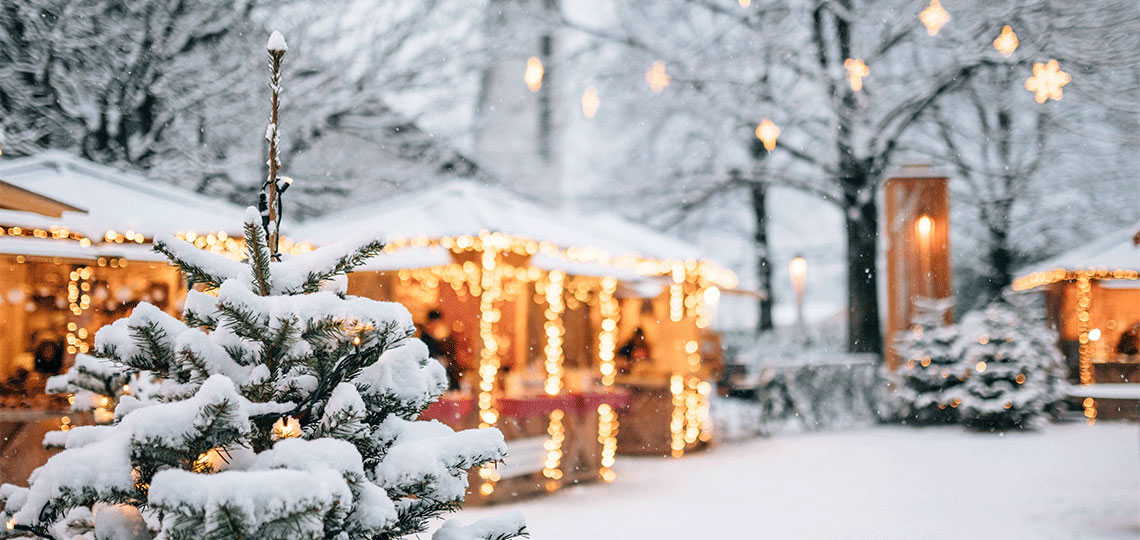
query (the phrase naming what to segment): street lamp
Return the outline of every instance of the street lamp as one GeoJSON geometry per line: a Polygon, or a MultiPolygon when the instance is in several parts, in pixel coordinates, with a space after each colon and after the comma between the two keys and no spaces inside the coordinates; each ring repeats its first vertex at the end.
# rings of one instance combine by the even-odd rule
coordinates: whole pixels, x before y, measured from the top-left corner
{"type": "Polygon", "coordinates": [[[802,339],[805,334],[805,329],[803,307],[805,282],[807,267],[807,261],[801,256],[798,255],[789,262],[789,274],[796,297],[796,327],[797,335],[802,339]]]}

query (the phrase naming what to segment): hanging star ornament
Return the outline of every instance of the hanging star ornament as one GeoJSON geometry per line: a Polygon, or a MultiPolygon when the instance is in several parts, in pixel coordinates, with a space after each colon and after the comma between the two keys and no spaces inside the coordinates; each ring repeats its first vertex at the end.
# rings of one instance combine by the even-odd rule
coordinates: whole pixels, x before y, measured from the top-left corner
{"type": "Polygon", "coordinates": [[[1005,25],[997,38],[993,42],[994,48],[1000,52],[1004,57],[1009,58],[1017,48],[1019,44],[1019,40],[1009,25],[1005,25]]]}
{"type": "Polygon", "coordinates": [[[920,13],[919,18],[931,36],[936,36],[941,29],[951,18],[950,14],[943,8],[939,0],[931,0],[930,4],[920,13]]]}
{"type": "Polygon", "coordinates": [[[1033,70],[1034,75],[1026,80],[1025,86],[1027,90],[1035,93],[1035,98],[1038,103],[1045,103],[1048,99],[1061,100],[1063,96],[1062,87],[1071,81],[1070,75],[1059,68],[1059,63],[1055,60],[1049,60],[1047,64],[1035,63],[1033,70]]]}
{"type": "Polygon", "coordinates": [[[857,92],[863,88],[862,78],[869,76],[869,68],[862,59],[853,59],[849,58],[845,60],[844,65],[848,73],[848,79],[852,89],[857,92]]]}

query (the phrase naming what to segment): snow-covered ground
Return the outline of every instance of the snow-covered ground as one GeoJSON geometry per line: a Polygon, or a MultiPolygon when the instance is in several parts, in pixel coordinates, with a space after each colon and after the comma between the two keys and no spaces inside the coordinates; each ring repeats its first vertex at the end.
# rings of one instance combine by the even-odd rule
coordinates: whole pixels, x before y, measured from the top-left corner
{"type": "Polygon", "coordinates": [[[808,434],[759,439],[724,445],[677,460],[658,458],[620,458],[618,464],[619,479],[613,484],[582,486],[516,504],[466,510],[457,516],[468,521],[510,510],[522,510],[535,540],[678,539],[1106,539],[1140,539],[1140,426],[1104,423],[1096,425],[1054,425],[1035,433],[979,434],[956,428],[877,427],[859,431],[808,434]]]}

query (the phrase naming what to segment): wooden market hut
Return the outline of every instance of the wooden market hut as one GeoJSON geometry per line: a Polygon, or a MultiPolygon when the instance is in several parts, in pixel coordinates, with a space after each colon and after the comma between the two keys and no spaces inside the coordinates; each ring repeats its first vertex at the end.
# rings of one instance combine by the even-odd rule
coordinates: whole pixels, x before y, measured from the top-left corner
{"type": "Polygon", "coordinates": [[[719,288],[736,285],[732,273],[702,259],[692,246],[614,217],[587,218],[547,207],[500,188],[464,181],[452,181],[433,188],[337,212],[305,224],[299,236],[315,244],[325,244],[366,228],[378,228],[389,241],[384,254],[349,276],[349,294],[404,303],[424,332],[452,345],[442,355],[453,371],[454,388],[425,414],[457,427],[498,426],[507,435],[510,458],[497,469],[481,470],[472,478],[482,501],[594,479],[612,480],[615,453],[678,455],[707,443],[710,435],[707,411],[712,367],[718,348],[702,346],[711,314],[708,300],[715,300],[719,288]]]}
{"type": "Polygon", "coordinates": [[[45,431],[91,420],[69,412],[66,398],[44,394],[46,378],[68,369],[76,353],[88,351],[96,329],[128,314],[139,301],[147,301],[177,316],[186,286],[176,270],[150,248],[154,234],[176,234],[214,252],[240,250],[231,236],[241,234],[242,211],[223,202],[156,183],[136,175],[55,151],[0,162],[0,443],[0,480],[22,479],[47,458],[40,442],[45,431]]]}
{"type": "Polygon", "coordinates": [[[1017,291],[1039,290],[1044,293],[1047,313],[1059,331],[1061,347],[1068,361],[1070,379],[1082,385],[1074,391],[1089,418],[1105,418],[1107,411],[1135,419],[1140,413],[1136,406],[1140,401],[1140,222],[1084,246],[1031,266],[1021,271],[1012,286],[1017,291]],[[1130,400],[1120,398],[1124,394],[1136,396],[1130,400]],[[1103,392],[1113,397],[1098,399],[1103,392]],[[1104,387],[1108,384],[1129,386],[1104,387]]]}

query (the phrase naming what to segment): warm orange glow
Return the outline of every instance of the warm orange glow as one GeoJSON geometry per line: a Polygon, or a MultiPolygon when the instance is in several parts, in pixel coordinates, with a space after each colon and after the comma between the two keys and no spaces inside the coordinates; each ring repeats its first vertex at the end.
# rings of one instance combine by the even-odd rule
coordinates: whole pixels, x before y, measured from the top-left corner
{"type": "Polygon", "coordinates": [[[924,25],[931,36],[936,36],[941,29],[951,18],[950,14],[943,8],[938,0],[931,0],[931,3],[920,13],[919,18],[924,25]]]}
{"type": "Polygon", "coordinates": [[[975,370],[979,373],[981,373],[985,371],[987,367],[987,365],[985,361],[978,361],[975,366],[975,370]]]}
{"type": "Polygon", "coordinates": [[[848,73],[848,80],[853,90],[857,92],[863,88],[862,78],[869,76],[869,68],[862,59],[853,59],[847,58],[843,64],[848,73]]]}
{"type": "Polygon", "coordinates": [[[276,439],[293,438],[302,436],[301,427],[298,419],[290,417],[288,418],[280,418],[273,424],[273,434],[276,439]]]}
{"type": "Polygon", "coordinates": [[[541,88],[544,72],[544,68],[541,60],[537,57],[532,56],[527,60],[527,64],[524,76],[524,80],[531,92],[536,92],[541,88]]]}
{"type": "Polygon", "coordinates": [[[666,64],[661,61],[656,61],[646,73],[645,79],[654,93],[659,95],[671,82],[671,78],[666,71],[666,64]]]}
{"type": "Polygon", "coordinates": [[[792,281],[793,287],[796,291],[803,291],[806,276],[807,266],[806,258],[800,257],[794,257],[789,264],[789,273],[792,281]]]}
{"type": "Polygon", "coordinates": [[[916,221],[916,229],[921,237],[929,237],[933,228],[933,221],[929,216],[923,215],[916,221]]]}
{"type": "Polygon", "coordinates": [[[751,0],[738,0],[738,2],[739,6],[745,8],[750,6],[751,4],[751,0]]]}
{"type": "Polygon", "coordinates": [[[1059,68],[1059,63],[1055,60],[1049,60],[1047,64],[1035,63],[1033,70],[1034,75],[1026,80],[1025,89],[1035,93],[1035,98],[1038,103],[1045,103],[1048,99],[1061,100],[1063,96],[1062,87],[1071,81],[1070,75],[1059,68]]]}
{"type": "Polygon", "coordinates": [[[781,132],[780,128],[773,123],[770,119],[766,118],[757,126],[755,133],[756,138],[762,141],[765,149],[771,152],[775,147],[779,136],[781,132]]]}
{"type": "Polygon", "coordinates": [[[993,42],[994,48],[1000,52],[1006,58],[1010,57],[1017,48],[1019,44],[1019,40],[1009,25],[1005,25],[997,38],[993,42]]]}
{"type": "Polygon", "coordinates": [[[594,118],[600,105],[600,100],[596,88],[591,86],[591,87],[586,88],[581,99],[582,112],[585,118],[590,119],[594,118]]]}

